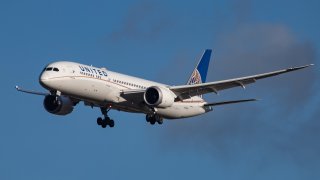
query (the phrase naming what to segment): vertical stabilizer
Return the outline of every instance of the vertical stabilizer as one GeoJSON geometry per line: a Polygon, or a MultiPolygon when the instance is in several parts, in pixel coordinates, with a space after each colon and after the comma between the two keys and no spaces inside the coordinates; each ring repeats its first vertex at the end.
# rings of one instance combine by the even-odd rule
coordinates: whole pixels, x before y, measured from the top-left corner
{"type": "Polygon", "coordinates": [[[211,49],[207,49],[202,56],[194,70],[191,75],[187,83],[189,85],[194,84],[198,84],[205,83],[206,81],[207,73],[212,51],[211,49]]]}

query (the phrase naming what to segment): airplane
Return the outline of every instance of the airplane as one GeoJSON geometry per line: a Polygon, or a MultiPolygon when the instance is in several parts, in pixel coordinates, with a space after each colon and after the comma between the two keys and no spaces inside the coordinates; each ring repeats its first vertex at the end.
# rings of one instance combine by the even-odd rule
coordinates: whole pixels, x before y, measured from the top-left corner
{"type": "Polygon", "coordinates": [[[254,101],[258,99],[245,99],[239,100],[208,103],[202,98],[202,94],[213,93],[217,94],[221,91],[231,88],[240,87],[245,88],[246,85],[254,83],[258,80],[293,71],[299,70],[314,65],[310,64],[266,73],[243,77],[212,82],[206,82],[207,74],[212,52],[212,49],[206,49],[203,54],[198,63],[191,74],[189,79],[185,85],[172,86],[135,77],[115,72],[104,68],[100,68],[69,61],[61,61],[50,63],[44,68],[39,77],[39,83],[49,92],[40,92],[31,90],[27,90],[16,86],[16,90],[27,93],[44,96],[43,107],[50,113],[57,115],[66,115],[72,112],[74,108],[79,102],[83,101],[86,106],[96,107],[100,108],[103,117],[97,117],[97,124],[103,128],[109,127],[114,127],[115,123],[107,114],[112,109],[126,112],[146,114],[146,121],[154,126],[155,123],[162,124],[164,119],[169,120],[185,118],[196,116],[212,111],[214,106],[254,101]]]}

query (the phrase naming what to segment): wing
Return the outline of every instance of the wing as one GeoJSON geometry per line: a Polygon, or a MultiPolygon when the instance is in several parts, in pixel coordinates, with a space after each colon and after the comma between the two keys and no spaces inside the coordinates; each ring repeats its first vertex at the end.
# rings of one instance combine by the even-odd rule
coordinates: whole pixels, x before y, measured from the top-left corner
{"type": "Polygon", "coordinates": [[[120,92],[120,96],[127,100],[128,101],[134,102],[138,104],[143,103],[144,101],[144,97],[143,97],[145,90],[139,89],[135,89],[137,90],[123,90],[120,92]]]}
{"type": "Polygon", "coordinates": [[[50,95],[50,93],[40,92],[38,92],[36,91],[23,89],[18,86],[15,86],[16,90],[22,92],[32,94],[46,96],[46,95],[50,95]]]}
{"type": "Polygon", "coordinates": [[[294,71],[308,67],[314,65],[312,64],[311,64],[303,66],[290,68],[271,72],[256,75],[238,78],[226,80],[221,81],[211,82],[200,84],[189,85],[175,86],[170,87],[170,91],[171,90],[178,96],[177,100],[180,100],[187,99],[193,96],[205,94],[210,93],[214,93],[218,94],[219,91],[236,87],[240,87],[245,88],[245,85],[253,83],[260,79],[266,78],[293,71],[294,71]]]}

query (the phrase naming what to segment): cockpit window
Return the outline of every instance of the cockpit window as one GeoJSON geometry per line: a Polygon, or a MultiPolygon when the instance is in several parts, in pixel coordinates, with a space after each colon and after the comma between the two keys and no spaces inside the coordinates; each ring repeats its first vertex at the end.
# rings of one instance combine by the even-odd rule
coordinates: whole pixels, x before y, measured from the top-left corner
{"type": "Polygon", "coordinates": [[[46,69],[45,67],[43,71],[54,71],[59,72],[59,69],[55,67],[46,67],[46,69]]]}

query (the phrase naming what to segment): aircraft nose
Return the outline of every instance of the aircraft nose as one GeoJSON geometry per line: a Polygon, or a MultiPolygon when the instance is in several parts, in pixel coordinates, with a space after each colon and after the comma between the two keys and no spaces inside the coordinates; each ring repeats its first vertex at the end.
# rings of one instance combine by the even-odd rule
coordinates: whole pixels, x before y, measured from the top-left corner
{"type": "Polygon", "coordinates": [[[48,79],[48,75],[47,75],[46,71],[45,71],[41,72],[41,73],[39,77],[39,81],[46,80],[48,79]]]}
{"type": "Polygon", "coordinates": [[[44,88],[48,87],[48,81],[49,79],[47,74],[45,71],[41,73],[39,77],[39,82],[44,88]]]}

